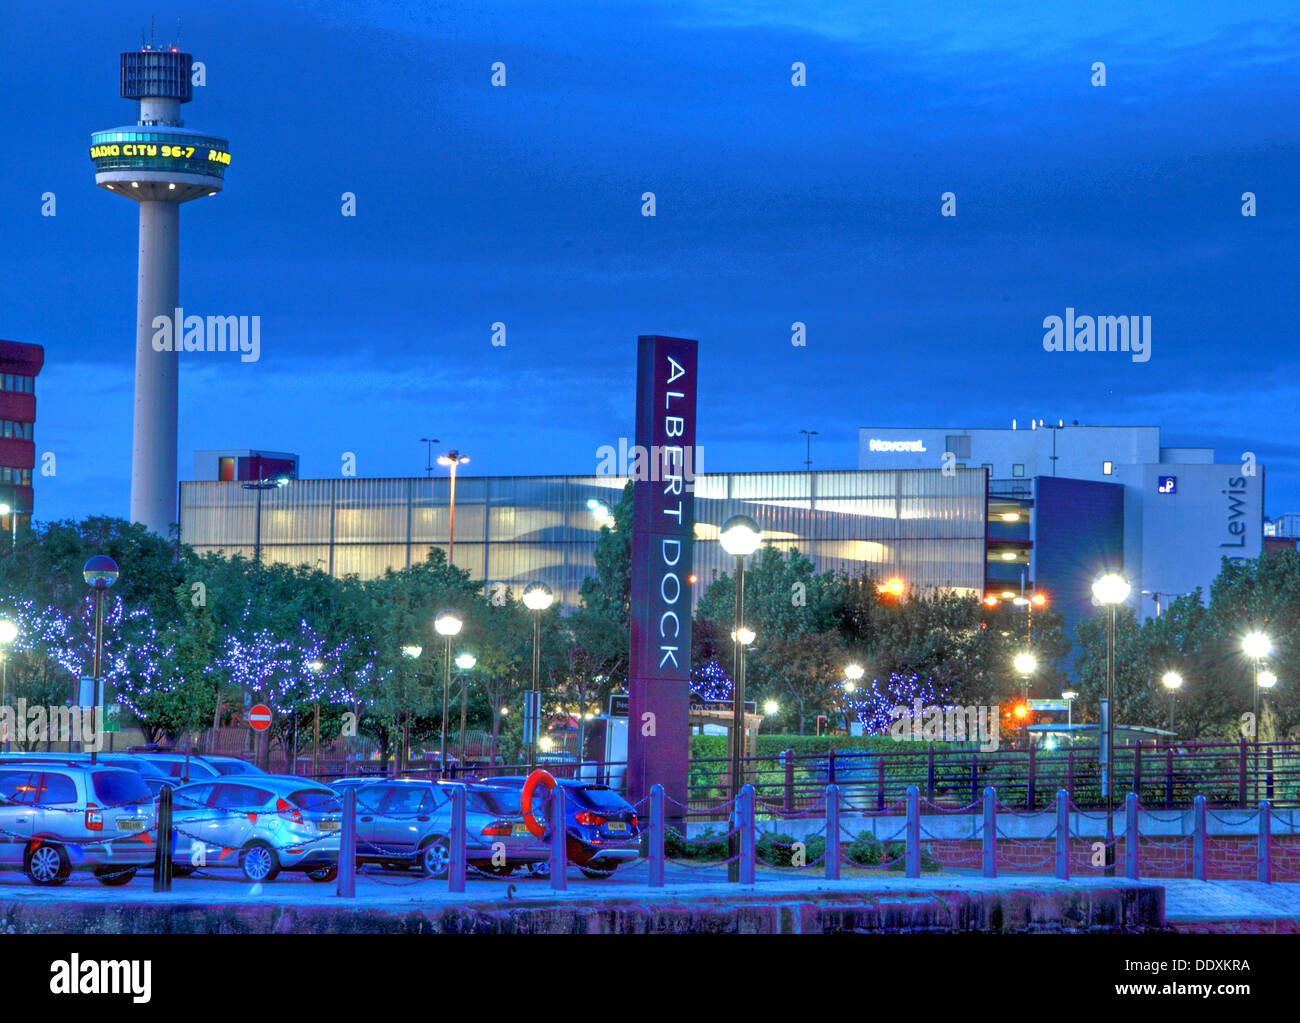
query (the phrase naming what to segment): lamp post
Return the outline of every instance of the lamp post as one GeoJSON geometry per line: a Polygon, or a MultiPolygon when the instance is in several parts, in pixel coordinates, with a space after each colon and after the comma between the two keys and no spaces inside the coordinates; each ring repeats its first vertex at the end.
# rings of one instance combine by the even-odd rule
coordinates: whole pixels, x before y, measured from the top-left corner
{"type": "Polygon", "coordinates": [[[1258,631],[1251,631],[1244,636],[1242,642],[1243,652],[1251,659],[1255,684],[1253,686],[1253,730],[1252,741],[1254,749],[1253,760],[1253,770],[1256,777],[1255,788],[1258,788],[1259,755],[1258,757],[1261,728],[1259,711],[1260,697],[1260,686],[1259,682],[1262,660],[1272,652],[1272,643],[1268,636],[1258,631]]]}
{"type": "MultiPolygon", "coordinates": [[[[460,727],[458,749],[458,755],[462,764],[465,759],[465,744],[467,720],[467,710],[468,680],[463,678],[461,688],[460,727]]],[[[457,655],[455,662],[459,670],[463,673],[469,673],[475,666],[478,658],[470,651],[464,651],[457,655]]]]}
{"type": "Polygon", "coordinates": [[[16,487],[14,487],[14,494],[13,503],[0,503],[0,517],[8,516],[10,520],[11,542],[10,554],[12,554],[16,547],[16,517],[18,513],[17,504],[16,487]]]}
{"type": "MultiPolygon", "coordinates": [[[[1013,666],[1021,678],[1022,686],[1022,702],[1028,714],[1028,698],[1029,679],[1037,667],[1037,660],[1030,652],[1022,652],[1013,657],[1013,666]]],[[[1029,737],[1026,729],[1021,729],[1021,739],[1025,745],[1029,746],[1029,737]]]]}
{"type": "Polygon", "coordinates": [[[468,456],[463,456],[456,450],[451,450],[447,454],[439,456],[437,460],[439,464],[450,468],[449,525],[448,566],[453,565],[454,547],[454,526],[456,475],[458,466],[466,463],[470,460],[468,456]]]}
{"type": "Polygon", "coordinates": [[[460,633],[463,623],[461,618],[455,611],[445,610],[436,615],[434,625],[435,631],[445,639],[444,674],[441,721],[441,730],[439,756],[440,765],[439,772],[440,777],[446,777],[446,743],[451,659],[451,650],[452,638],[460,633]]]}
{"type": "Polygon", "coordinates": [[[1105,876],[1112,877],[1115,872],[1113,813],[1114,798],[1113,787],[1114,770],[1113,723],[1114,672],[1116,616],[1117,605],[1127,600],[1131,589],[1130,583],[1122,576],[1114,572],[1102,574],[1092,585],[1093,596],[1099,604],[1108,608],[1106,679],[1106,697],[1103,711],[1104,747],[1104,761],[1103,782],[1105,791],[1106,823],[1105,876]]]}
{"type": "Polygon", "coordinates": [[[431,478],[433,471],[433,466],[432,445],[439,443],[439,439],[422,437],[419,442],[426,444],[426,476],[431,478]]]}
{"type": "MultiPolygon", "coordinates": [[[[313,738],[312,771],[314,777],[319,771],[320,706],[318,694],[313,706],[313,738]]],[[[326,665],[317,658],[307,662],[306,668],[314,675],[320,675],[326,665]]]]}
{"type": "Polygon", "coordinates": [[[1072,746],[1073,741],[1072,722],[1072,706],[1074,701],[1079,695],[1077,691],[1073,690],[1066,690],[1062,692],[1061,696],[1067,703],[1067,729],[1069,733],[1069,740],[1072,746]]]}
{"type": "MultiPolygon", "coordinates": [[[[856,691],[857,683],[865,676],[865,668],[857,662],[852,662],[844,668],[845,680],[843,687],[846,694],[851,695],[856,691]]],[[[849,716],[848,702],[846,697],[844,713],[844,725],[846,734],[851,731],[849,716]]]]}
{"type": "MultiPolygon", "coordinates": [[[[7,664],[9,647],[18,634],[17,626],[8,620],[0,620],[0,708],[8,706],[7,683],[7,664]]],[[[3,751],[7,754],[10,750],[10,742],[7,718],[3,723],[3,751]]]]}
{"type": "Polygon", "coordinates": [[[254,543],[255,565],[260,567],[262,504],[262,492],[269,490],[281,488],[287,485],[289,481],[288,477],[279,477],[272,479],[264,479],[253,481],[241,482],[241,489],[256,491],[254,543]]]}
{"type": "MultiPolygon", "coordinates": [[[[403,711],[401,720],[402,731],[398,753],[397,773],[400,775],[406,768],[409,758],[409,719],[407,711],[403,711]]],[[[423,650],[422,646],[417,644],[411,644],[401,647],[403,655],[412,661],[418,660],[422,654],[423,650]]]]}
{"type": "MultiPolygon", "coordinates": [[[[760,547],[762,540],[761,530],[753,519],[744,515],[737,515],[728,519],[720,529],[719,541],[725,551],[736,559],[735,597],[733,638],[734,668],[733,712],[731,735],[730,798],[736,801],[743,783],[742,760],[745,736],[744,717],[745,689],[745,645],[742,640],[744,601],[745,559],[760,547]]],[[[730,842],[728,872],[729,881],[738,882],[740,877],[739,848],[739,835],[733,834],[730,842]]]]}
{"type": "MultiPolygon", "coordinates": [[[[1260,689],[1272,689],[1278,682],[1277,676],[1271,671],[1265,670],[1256,674],[1256,684],[1255,689],[1257,702],[1260,689]]],[[[1256,801],[1258,801],[1258,791],[1260,783],[1259,757],[1257,745],[1255,760],[1255,774],[1256,778],[1255,787],[1257,792],[1256,801]]],[[[1258,737],[1260,730],[1257,716],[1256,732],[1258,737]]]]}
{"type": "Polygon", "coordinates": [[[1161,679],[1162,685],[1166,688],[1169,698],[1169,732],[1174,733],[1174,717],[1175,695],[1177,691],[1183,684],[1183,678],[1178,672],[1170,670],[1164,673],[1161,679]]]}
{"type": "MultiPolygon", "coordinates": [[[[91,587],[94,599],[94,649],[93,666],[94,688],[94,705],[91,710],[93,731],[97,733],[99,725],[99,709],[103,696],[101,673],[103,642],[103,598],[106,592],[119,578],[119,569],[114,560],[106,555],[94,555],[83,566],[83,580],[91,587]]],[[[95,742],[91,755],[91,764],[97,763],[98,742],[95,742]]]]}
{"type": "Polygon", "coordinates": [[[528,747],[528,761],[530,771],[537,766],[537,753],[541,736],[541,722],[543,715],[543,703],[539,687],[540,661],[540,616],[543,611],[550,607],[553,601],[553,594],[549,587],[543,582],[538,581],[530,584],[525,588],[522,599],[526,607],[533,612],[534,634],[533,638],[532,689],[536,697],[538,712],[533,738],[528,747]]]}

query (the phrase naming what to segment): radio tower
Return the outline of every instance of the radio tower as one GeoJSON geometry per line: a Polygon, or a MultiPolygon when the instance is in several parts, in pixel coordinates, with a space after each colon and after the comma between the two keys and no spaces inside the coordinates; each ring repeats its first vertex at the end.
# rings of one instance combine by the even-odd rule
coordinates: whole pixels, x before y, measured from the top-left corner
{"type": "Polygon", "coordinates": [[[120,95],[139,102],[137,124],[93,133],[91,152],[97,185],[139,203],[139,247],[130,518],[165,537],[176,520],[177,472],[178,368],[182,324],[173,322],[171,351],[154,350],[155,317],[173,318],[180,304],[178,282],[179,206],[186,201],[220,192],[230,158],[227,140],[183,127],[179,107],[192,99],[192,54],[150,44],[121,55],[120,95]]]}

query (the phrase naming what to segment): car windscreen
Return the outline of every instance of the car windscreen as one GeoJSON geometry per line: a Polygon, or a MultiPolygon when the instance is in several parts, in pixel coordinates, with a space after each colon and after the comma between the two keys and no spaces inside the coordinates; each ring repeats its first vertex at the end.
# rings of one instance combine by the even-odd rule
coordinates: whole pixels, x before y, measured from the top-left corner
{"type": "Polygon", "coordinates": [[[616,792],[606,787],[600,786],[575,786],[567,788],[566,793],[587,808],[612,812],[621,812],[631,809],[628,803],[616,792]]]}
{"type": "Polygon", "coordinates": [[[126,804],[148,802],[152,800],[152,794],[139,773],[123,769],[97,771],[93,772],[93,787],[97,801],[103,806],[120,806],[126,804]]]}
{"type": "Polygon", "coordinates": [[[310,812],[327,813],[341,812],[341,804],[338,794],[328,789],[321,788],[299,790],[291,795],[290,799],[299,807],[310,812]]]}

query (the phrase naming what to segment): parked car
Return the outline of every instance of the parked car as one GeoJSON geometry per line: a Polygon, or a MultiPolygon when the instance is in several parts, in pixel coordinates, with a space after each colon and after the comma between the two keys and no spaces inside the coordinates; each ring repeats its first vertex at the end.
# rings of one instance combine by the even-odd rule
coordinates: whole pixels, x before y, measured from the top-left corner
{"type": "Polygon", "coordinates": [[[176,788],[173,793],[173,824],[176,834],[173,858],[175,872],[183,877],[197,868],[239,868],[250,882],[270,882],[283,870],[302,871],[313,881],[326,882],[337,876],[341,808],[335,791],[305,779],[267,775],[201,781],[176,788]]]}
{"type": "Polygon", "coordinates": [[[139,773],[104,764],[90,765],[88,761],[45,758],[30,761],[9,757],[0,762],[0,867],[21,867],[31,882],[45,887],[64,884],[74,869],[89,869],[100,883],[111,886],[127,885],[140,867],[153,864],[157,845],[151,835],[155,822],[153,795],[139,773]]]}
{"type": "Polygon", "coordinates": [[[214,768],[221,776],[242,775],[264,775],[268,773],[259,766],[241,758],[223,755],[203,755],[204,763],[214,768]]]}
{"type": "MultiPolygon", "coordinates": [[[[446,878],[450,865],[451,800],[448,786],[454,783],[414,779],[344,778],[332,784],[338,792],[352,786],[357,792],[357,862],[378,863],[390,869],[417,868],[428,877],[446,878]]],[[[548,849],[533,837],[522,822],[517,794],[508,788],[482,783],[466,783],[466,844],[468,865],[485,873],[504,876],[547,859],[548,849]]]]}
{"type": "MultiPolygon", "coordinates": [[[[610,787],[577,779],[556,779],[556,784],[563,787],[566,799],[566,834],[569,859],[578,865],[584,875],[593,879],[610,878],[619,865],[638,859],[640,842],[639,820],[634,808],[610,787]]],[[[493,779],[493,784],[511,788],[514,809],[519,810],[525,776],[507,776],[493,779]]],[[[545,786],[539,786],[534,795],[534,816],[542,823],[544,814],[549,812],[549,800],[545,786]]],[[[546,872],[538,867],[534,874],[546,872]]]]}
{"type": "MultiPolygon", "coordinates": [[[[98,763],[133,771],[141,775],[156,795],[162,783],[171,783],[171,778],[157,766],[149,762],[128,754],[112,753],[100,753],[97,757],[98,763]]],[[[87,753],[10,752],[0,754],[0,764],[19,762],[46,762],[91,764],[91,755],[87,753]]]]}
{"type": "Polygon", "coordinates": [[[183,784],[204,779],[220,777],[222,772],[215,766],[207,762],[206,758],[197,755],[180,753],[140,752],[129,752],[128,756],[150,764],[160,771],[183,784]]]}

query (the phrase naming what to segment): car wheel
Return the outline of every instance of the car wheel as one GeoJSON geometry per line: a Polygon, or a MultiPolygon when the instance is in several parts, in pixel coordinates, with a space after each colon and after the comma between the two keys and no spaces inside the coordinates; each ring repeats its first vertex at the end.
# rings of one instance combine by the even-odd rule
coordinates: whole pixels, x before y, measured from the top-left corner
{"type": "Polygon", "coordinates": [[[280,870],[278,858],[273,848],[264,842],[252,842],[241,850],[239,859],[240,865],[246,879],[252,882],[268,882],[274,880],[280,870]]]}
{"type": "Polygon", "coordinates": [[[321,883],[330,882],[336,880],[338,876],[338,864],[330,864],[310,871],[307,875],[311,881],[321,883]]]}
{"type": "Polygon", "coordinates": [[[41,886],[56,886],[65,883],[71,872],[71,863],[62,845],[41,843],[30,848],[25,857],[24,866],[27,876],[32,883],[41,886]]]}
{"type": "Polygon", "coordinates": [[[443,879],[447,877],[450,869],[450,842],[445,836],[436,836],[429,839],[420,847],[418,860],[421,873],[426,877],[437,879],[443,879]]]}
{"type": "Polygon", "coordinates": [[[585,867],[580,868],[580,869],[584,877],[594,880],[606,880],[613,876],[616,868],[600,869],[585,867]]]}
{"type": "Polygon", "coordinates": [[[133,867],[124,869],[115,867],[101,867],[94,870],[94,875],[97,881],[106,886],[113,887],[127,885],[136,875],[138,868],[133,867]]]}

